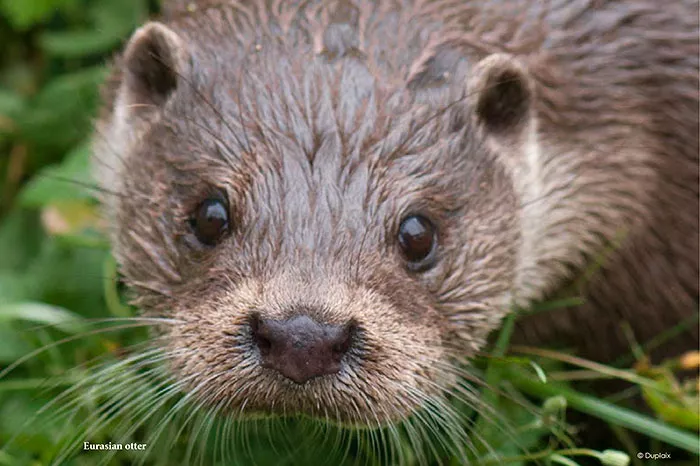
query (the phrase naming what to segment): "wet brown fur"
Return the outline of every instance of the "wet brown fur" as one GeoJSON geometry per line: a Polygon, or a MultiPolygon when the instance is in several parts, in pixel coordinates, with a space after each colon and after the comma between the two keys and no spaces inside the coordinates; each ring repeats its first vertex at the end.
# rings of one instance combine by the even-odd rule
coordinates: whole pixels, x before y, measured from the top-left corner
{"type": "MultiPolygon", "coordinates": [[[[501,2],[427,1],[285,2],[200,1],[167,3],[162,21],[174,33],[170,47],[178,52],[165,64],[177,72],[178,88],[163,104],[129,86],[122,57],[108,86],[96,144],[97,176],[103,188],[118,195],[104,197],[115,253],[137,303],[148,312],[176,318],[182,323],[163,328],[171,350],[187,350],[172,359],[172,369],[209,403],[220,403],[233,412],[305,413],[355,424],[375,424],[401,418],[454,382],[453,362],[477,354],[510,307],[557,296],[603,256],[603,267],[574,291],[586,299],[585,305],[523,319],[518,339],[533,342],[560,340],[599,360],[620,354],[628,346],[620,333],[620,321],[628,321],[642,342],[698,311],[698,2],[602,1],[501,2]],[[327,323],[358,322],[359,337],[340,374],[298,385],[259,365],[247,322],[252,311],[280,319],[302,312],[327,323]],[[533,101],[521,120],[499,132],[483,127],[474,112],[488,70],[511,66],[526,82],[533,101]],[[415,212],[430,216],[440,232],[437,266],[421,274],[407,270],[393,239],[402,217],[415,212]],[[215,190],[225,191],[231,202],[233,233],[212,250],[197,244],[186,222],[195,205],[215,190]]],[[[695,328],[676,347],[698,347],[695,328]]]]}

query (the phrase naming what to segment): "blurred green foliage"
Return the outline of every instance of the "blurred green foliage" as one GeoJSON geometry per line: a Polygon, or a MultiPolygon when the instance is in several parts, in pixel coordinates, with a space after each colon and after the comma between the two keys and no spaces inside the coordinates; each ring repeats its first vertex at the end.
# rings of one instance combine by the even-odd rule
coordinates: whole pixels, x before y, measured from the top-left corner
{"type": "Polygon", "coordinates": [[[0,186],[2,212],[7,213],[21,185],[45,166],[58,162],[84,142],[89,135],[98,100],[98,87],[105,74],[104,65],[138,24],[145,20],[155,7],[146,0],[0,0],[0,155],[0,186]]]}
{"type": "MultiPolygon", "coordinates": [[[[155,2],[144,0],[0,0],[0,371],[34,350],[86,330],[88,319],[110,316],[104,297],[105,285],[114,285],[114,279],[104,274],[110,258],[96,231],[97,215],[89,183],[89,142],[92,122],[99,102],[99,86],[106,73],[106,64],[133,30],[158,8],[155,2]]],[[[45,350],[0,379],[0,447],[12,439],[23,425],[67,385],[51,388],[49,381],[55,382],[74,368],[127,342],[123,335],[113,332],[100,336],[88,336],[45,350]]],[[[0,464],[45,464],[65,425],[55,422],[37,422],[21,433],[21,448],[11,451],[0,450],[0,464]]]]}
{"type": "MultiPolygon", "coordinates": [[[[91,223],[84,218],[94,215],[89,173],[89,140],[99,98],[99,86],[105,75],[105,64],[137,25],[145,20],[156,7],[145,0],[0,0],[0,303],[36,301],[69,308],[85,316],[102,315],[102,271],[105,251],[72,244],[66,230],[91,223]],[[75,212],[82,213],[82,221],[76,218],[75,212]]],[[[12,354],[10,345],[4,345],[3,353],[12,354]]]]}
{"type": "MultiPolygon", "coordinates": [[[[125,409],[126,419],[110,420],[102,429],[87,432],[109,403],[104,393],[127,367],[117,366],[93,380],[93,359],[114,363],[133,345],[146,339],[144,328],[97,331],[96,319],[130,317],[134,312],[120,300],[114,263],[100,233],[100,224],[90,180],[89,153],[90,128],[99,104],[99,86],[106,74],[106,64],[138,24],[157,11],[157,2],[146,0],[0,0],[0,465],[47,465],[68,442],[73,449],[86,439],[92,442],[142,441],[161,429],[173,441],[148,454],[121,452],[113,458],[90,452],[59,464],[96,464],[99,460],[115,464],[181,464],[192,456],[190,437],[182,432],[177,422],[163,424],[155,414],[172,406],[125,409]],[[73,385],[82,388],[67,417],[53,417],[58,406],[49,404],[73,385]]],[[[465,418],[473,420],[475,435],[491,446],[492,450],[477,445],[472,453],[486,464],[499,464],[496,454],[512,458],[510,464],[524,464],[523,451],[537,451],[531,457],[549,464],[573,464],[572,456],[606,457],[594,451],[571,449],[562,420],[563,403],[557,393],[566,393],[571,404],[615,423],[617,418],[627,420],[625,427],[643,426],[646,434],[656,439],[677,439],[677,445],[690,451],[695,437],[649,418],[637,417],[604,401],[582,397],[567,389],[544,384],[546,374],[555,368],[547,359],[536,364],[531,359],[504,357],[507,337],[492,359],[479,365],[492,387],[501,387],[502,394],[480,388],[510,432],[466,409],[465,418]],[[544,411],[518,390],[543,400],[544,411]]],[[[256,450],[257,464],[333,464],[339,448],[315,443],[304,455],[297,447],[309,444],[308,430],[291,422],[280,440],[301,456],[280,455],[265,442],[269,427],[245,437],[245,449],[256,450]]],[[[675,402],[673,412],[658,417],[681,420],[678,425],[695,428],[697,420],[684,397],[668,389],[658,393],[650,383],[660,380],[664,387],[677,387],[672,375],[655,373],[647,379],[638,376],[646,397],[658,412],[675,402]]],[[[380,464],[383,459],[365,448],[379,438],[368,433],[365,442],[352,441],[346,457],[362,464],[380,464]]],[[[405,434],[397,447],[409,464],[416,462],[420,451],[412,451],[405,434]]],[[[150,400],[155,386],[133,384],[132,392],[150,400]]],[[[456,458],[444,459],[447,464],[460,464],[456,458]]]]}

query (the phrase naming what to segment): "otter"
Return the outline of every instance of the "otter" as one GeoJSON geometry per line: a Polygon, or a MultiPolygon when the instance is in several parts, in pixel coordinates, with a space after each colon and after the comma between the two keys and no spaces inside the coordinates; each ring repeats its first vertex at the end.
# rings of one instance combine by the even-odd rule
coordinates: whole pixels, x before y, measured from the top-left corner
{"type": "MultiPolygon", "coordinates": [[[[114,253],[134,303],[148,315],[165,318],[156,328],[169,372],[204,405],[219,406],[232,416],[304,415],[349,426],[375,426],[400,422],[458,382],[457,364],[478,355],[508,312],[559,296],[573,284],[581,305],[521,319],[516,339],[529,342],[562,341],[588,357],[603,360],[619,355],[628,346],[619,324],[628,321],[638,341],[645,341],[697,312],[699,177],[698,1],[658,3],[650,0],[452,1],[302,1],[166,0],[161,17],[138,28],[114,63],[94,144],[95,168],[114,253]]],[[[697,328],[671,342],[678,348],[697,348],[697,328]]]]}

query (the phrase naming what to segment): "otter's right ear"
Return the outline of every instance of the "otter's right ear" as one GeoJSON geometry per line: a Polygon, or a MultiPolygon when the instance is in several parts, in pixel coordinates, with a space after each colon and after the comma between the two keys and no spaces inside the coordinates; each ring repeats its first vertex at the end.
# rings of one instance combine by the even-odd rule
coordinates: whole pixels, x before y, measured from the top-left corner
{"type": "Polygon", "coordinates": [[[160,108],[165,104],[176,89],[183,73],[189,56],[183,41],[173,30],[159,22],[150,22],[138,29],[130,39],[124,51],[122,65],[122,82],[118,98],[118,104],[125,105],[131,114],[138,114],[147,113],[160,108]]]}
{"type": "Polygon", "coordinates": [[[522,64],[513,56],[503,53],[495,53],[479,61],[472,71],[468,86],[471,104],[476,122],[487,134],[497,140],[509,144],[517,143],[532,121],[534,89],[531,76],[522,64]]]}

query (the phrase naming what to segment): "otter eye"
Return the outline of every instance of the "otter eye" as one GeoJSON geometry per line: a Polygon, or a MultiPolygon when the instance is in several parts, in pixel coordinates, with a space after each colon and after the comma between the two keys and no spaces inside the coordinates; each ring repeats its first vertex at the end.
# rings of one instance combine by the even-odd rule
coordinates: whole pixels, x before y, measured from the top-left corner
{"type": "Polygon", "coordinates": [[[429,266],[428,261],[430,259],[435,248],[436,237],[434,225],[425,217],[418,215],[413,215],[404,218],[399,228],[398,235],[398,241],[403,255],[413,269],[423,269],[429,266]]]}
{"type": "Polygon", "coordinates": [[[229,217],[227,204],[223,199],[211,198],[205,200],[198,205],[190,221],[192,227],[195,235],[200,242],[206,245],[211,246],[215,245],[229,229],[229,217]]]}

